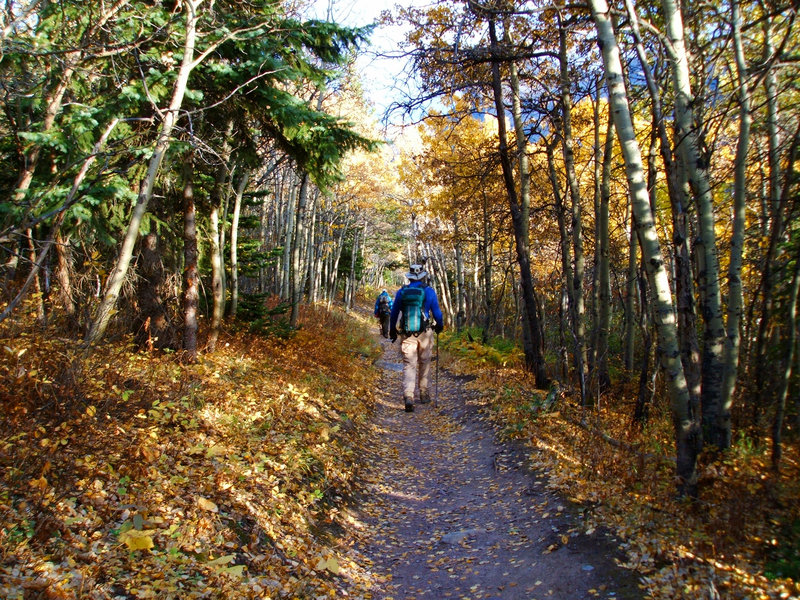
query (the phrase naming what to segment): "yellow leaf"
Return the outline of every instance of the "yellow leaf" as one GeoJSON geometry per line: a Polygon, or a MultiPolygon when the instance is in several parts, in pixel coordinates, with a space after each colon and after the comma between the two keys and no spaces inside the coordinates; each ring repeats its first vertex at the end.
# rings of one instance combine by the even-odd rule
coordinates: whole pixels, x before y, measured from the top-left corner
{"type": "Polygon", "coordinates": [[[338,561],[332,557],[327,559],[322,558],[321,557],[316,566],[316,570],[321,570],[325,569],[335,575],[340,573],[340,567],[338,561]]]}
{"type": "Polygon", "coordinates": [[[89,405],[86,409],[85,414],[90,417],[91,417],[95,416],[96,412],[96,407],[92,405],[89,405]]]}
{"type": "Polygon", "coordinates": [[[152,537],[154,530],[140,530],[132,529],[127,531],[120,533],[119,537],[120,541],[126,544],[129,549],[133,551],[140,550],[148,550],[154,547],[154,543],[152,537]]]}
{"type": "Polygon", "coordinates": [[[222,570],[223,573],[236,577],[240,578],[244,576],[245,565],[234,565],[236,566],[227,567],[222,570]]]}
{"type": "Polygon", "coordinates": [[[38,479],[32,480],[30,483],[31,487],[38,489],[43,491],[47,489],[48,485],[47,479],[43,476],[38,479]]]}
{"type": "Polygon", "coordinates": [[[561,538],[562,543],[567,546],[569,539],[570,538],[566,535],[562,535],[561,538]]]}
{"type": "Polygon", "coordinates": [[[213,560],[208,563],[209,566],[219,566],[230,563],[235,559],[234,555],[225,555],[213,560]]]}
{"type": "Polygon", "coordinates": [[[226,450],[218,445],[214,445],[206,450],[206,458],[209,458],[226,454],[226,450]]]}
{"type": "Polygon", "coordinates": [[[201,497],[197,499],[197,503],[200,508],[207,511],[217,513],[215,512],[219,512],[218,506],[213,502],[207,499],[201,497]]]}

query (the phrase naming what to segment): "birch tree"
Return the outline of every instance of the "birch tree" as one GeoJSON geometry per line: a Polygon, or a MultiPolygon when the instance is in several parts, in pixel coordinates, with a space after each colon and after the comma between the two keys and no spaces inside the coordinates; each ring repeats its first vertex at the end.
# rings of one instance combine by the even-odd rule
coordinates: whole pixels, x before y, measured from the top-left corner
{"type": "Polygon", "coordinates": [[[702,381],[701,401],[704,437],[715,446],[723,448],[726,439],[730,439],[730,419],[722,414],[722,392],[723,356],[725,331],[719,282],[720,272],[715,227],[715,217],[709,180],[704,161],[700,155],[692,108],[695,98],[692,94],[688,54],[684,40],[683,19],[677,3],[673,0],[662,0],[662,10],[666,25],[666,34],[669,41],[672,77],[675,94],[675,138],[677,142],[677,150],[690,181],[699,217],[699,237],[696,243],[699,247],[696,251],[702,265],[698,272],[703,320],[702,381]]]}
{"type": "Polygon", "coordinates": [[[678,487],[681,492],[690,495],[696,494],[697,477],[696,466],[699,436],[697,424],[691,410],[689,395],[681,361],[671,292],[647,191],[641,152],[635,133],[623,77],[622,63],[606,0],[591,0],[591,10],[598,34],[598,43],[602,56],[614,125],[623,153],[638,237],[641,245],[649,282],[655,301],[655,316],[659,347],[659,359],[667,380],[676,441],[678,487]]]}

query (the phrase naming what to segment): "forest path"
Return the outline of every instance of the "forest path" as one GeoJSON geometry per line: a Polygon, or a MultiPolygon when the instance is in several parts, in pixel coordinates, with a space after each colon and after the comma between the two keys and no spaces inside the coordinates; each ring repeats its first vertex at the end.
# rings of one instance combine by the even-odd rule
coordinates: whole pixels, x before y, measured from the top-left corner
{"type": "MultiPolygon", "coordinates": [[[[373,574],[372,598],[379,600],[461,599],[466,600],[577,600],[600,598],[627,600],[643,598],[634,574],[615,566],[613,543],[598,533],[586,536],[577,525],[576,513],[566,502],[547,490],[545,481],[526,469],[523,454],[512,446],[497,443],[490,425],[481,418],[476,400],[463,389],[464,380],[439,369],[438,404],[416,405],[414,413],[404,413],[401,395],[401,365],[398,345],[381,338],[383,350],[380,398],[372,421],[364,461],[364,487],[355,513],[362,526],[355,532],[354,552],[373,574]]],[[[435,390],[435,362],[431,371],[432,397],[435,390]]]]}

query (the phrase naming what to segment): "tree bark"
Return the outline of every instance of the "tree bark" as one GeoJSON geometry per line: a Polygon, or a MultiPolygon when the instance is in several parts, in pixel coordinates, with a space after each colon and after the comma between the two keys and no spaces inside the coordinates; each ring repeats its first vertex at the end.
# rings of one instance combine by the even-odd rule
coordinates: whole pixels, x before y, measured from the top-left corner
{"type": "Polygon", "coordinates": [[[184,327],[183,332],[183,348],[188,362],[195,362],[197,358],[197,345],[198,323],[197,317],[199,276],[198,271],[198,254],[196,220],[196,208],[193,190],[193,156],[189,155],[184,164],[183,174],[184,180],[183,199],[184,243],[183,300],[184,327]]]}
{"type": "Polygon", "coordinates": [[[572,296],[573,290],[571,282],[573,281],[572,266],[572,255],[566,221],[566,211],[555,165],[553,143],[545,143],[547,157],[549,178],[553,192],[557,224],[559,232],[560,252],[563,287],[560,291],[559,316],[559,355],[561,362],[561,372],[564,379],[568,378],[569,366],[567,344],[565,332],[565,328],[571,317],[571,307],[575,305],[572,296]]]}
{"type": "Polygon", "coordinates": [[[795,256],[794,265],[794,271],[790,288],[791,289],[788,310],[787,326],[788,332],[786,360],[776,400],[775,412],[772,430],[772,454],[771,458],[772,466],[775,471],[779,470],[782,457],[782,431],[789,386],[792,374],[797,334],[797,312],[798,294],[800,290],[800,256],[795,256]]]}
{"type": "Polygon", "coordinates": [[[483,343],[488,342],[492,323],[492,316],[494,308],[492,281],[493,274],[492,270],[493,262],[492,225],[489,215],[488,205],[489,201],[485,190],[482,194],[483,238],[481,249],[482,257],[482,278],[484,302],[485,314],[484,322],[483,343]]]}
{"type": "Polygon", "coordinates": [[[296,210],[295,226],[291,256],[291,286],[290,290],[291,302],[290,323],[291,327],[297,327],[299,316],[299,310],[303,289],[301,283],[301,252],[306,233],[305,228],[306,210],[308,191],[309,175],[304,172],[301,177],[296,210]]]}
{"type": "Polygon", "coordinates": [[[174,332],[165,307],[161,292],[164,281],[164,267],[158,247],[158,236],[152,231],[142,239],[137,268],[139,279],[137,293],[139,305],[139,314],[134,321],[134,333],[137,344],[141,347],[149,350],[171,348],[175,348],[174,332]]]}
{"type": "Polygon", "coordinates": [[[696,132],[694,127],[692,106],[695,99],[691,91],[688,55],[685,47],[683,22],[680,10],[675,0],[662,0],[662,8],[666,24],[666,31],[672,51],[671,71],[675,93],[675,138],[678,142],[677,150],[688,175],[699,217],[699,237],[696,243],[696,251],[703,268],[697,272],[699,283],[703,321],[702,380],[701,398],[704,439],[719,448],[724,448],[724,439],[729,439],[730,435],[719,427],[724,422],[720,417],[722,402],[723,356],[725,336],[719,280],[720,272],[716,242],[715,221],[710,185],[704,160],[700,155],[696,132]]]}
{"type": "Polygon", "coordinates": [[[67,320],[69,330],[74,330],[78,325],[77,311],[75,304],[71,273],[70,245],[70,241],[69,237],[63,237],[60,232],[55,235],[56,267],[56,276],[59,286],[58,292],[67,320]]]}
{"type": "Polygon", "coordinates": [[[465,281],[464,262],[461,235],[458,216],[454,215],[453,219],[455,238],[454,244],[456,273],[456,284],[457,288],[456,295],[456,318],[455,323],[457,332],[460,332],[466,323],[467,315],[467,309],[465,287],[465,281]]]}
{"type": "Polygon", "coordinates": [[[679,343],[693,414],[700,415],[701,376],[699,343],[697,338],[696,311],[694,289],[694,273],[688,245],[689,237],[688,185],[684,178],[686,170],[673,160],[672,147],[663,115],[661,95],[658,85],[652,73],[641,38],[638,19],[632,0],[626,0],[626,8],[635,42],[635,47],[651,99],[652,128],[654,133],[660,141],[659,149],[666,174],[666,182],[672,210],[672,233],[679,343]]]}
{"type": "Polygon", "coordinates": [[[568,65],[566,28],[559,20],[559,46],[562,149],[571,203],[571,228],[574,266],[572,276],[567,282],[571,289],[570,298],[570,315],[574,352],[573,357],[575,372],[578,381],[582,406],[586,406],[588,401],[586,385],[587,381],[586,367],[587,363],[585,337],[585,305],[583,287],[585,272],[585,258],[583,248],[582,211],[579,185],[575,169],[572,129],[572,103],[568,65]]]}
{"type": "Polygon", "coordinates": [[[632,374],[634,368],[635,352],[635,332],[636,328],[634,316],[636,300],[638,293],[638,278],[637,257],[639,250],[639,243],[635,228],[633,214],[628,216],[630,221],[629,236],[629,247],[626,290],[624,305],[624,364],[625,370],[628,375],[632,374]]]}
{"type": "Polygon", "coordinates": [[[220,207],[215,202],[210,211],[210,229],[209,234],[210,240],[210,259],[212,270],[212,317],[206,347],[206,352],[214,352],[216,347],[221,327],[224,311],[224,291],[222,275],[223,265],[220,243],[220,225],[219,220],[220,207]]]}
{"type": "Polygon", "coordinates": [[[229,315],[235,319],[238,309],[239,289],[238,260],[238,233],[242,199],[249,180],[249,173],[245,172],[240,175],[235,194],[234,211],[232,216],[231,235],[231,301],[229,309],[229,315]]]}
{"type": "Polygon", "coordinates": [[[598,219],[598,253],[599,259],[598,292],[597,297],[598,301],[596,363],[596,376],[598,387],[601,392],[608,390],[611,384],[608,366],[608,346],[610,326],[611,306],[611,292],[609,254],[609,214],[611,169],[614,135],[612,114],[609,110],[601,169],[600,198],[598,219]]]}
{"type": "Polygon", "coordinates": [[[750,138],[751,116],[751,100],[746,79],[747,70],[741,33],[741,18],[738,0],[731,0],[731,19],[736,71],[737,92],[739,107],[739,132],[734,167],[733,222],[730,246],[730,256],[727,279],[728,283],[727,329],[724,359],[724,376],[718,428],[724,435],[721,441],[722,448],[729,448],[732,442],[731,427],[731,411],[734,392],[737,380],[740,349],[740,329],[743,313],[742,263],[746,214],[747,160],[750,138]]]}
{"type": "Polygon", "coordinates": [[[490,17],[489,26],[492,56],[491,64],[493,93],[498,124],[499,153],[504,182],[512,216],[517,257],[521,277],[523,301],[530,342],[525,348],[526,362],[528,368],[534,373],[536,386],[540,389],[546,389],[549,383],[546,373],[543,352],[543,341],[540,335],[528,244],[528,223],[524,216],[529,208],[521,203],[518,198],[508,146],[500,67],[496,27],[494,19],[490,17]]]}
{"type": "Polygon", "coordinates": [[[691,415],[689,394],[680,357],[671,292],[646,188],[641,151],[636,138],[624,83],[622,65],[616,39],[609,16],[609,10],[605,0],[591,0],[592,16],[598,32],[598,42],[602,54],[614,124],[621,147],[626,167],[626,174],[631,194],[632,207],[655,306],[655,324],[660,348],[659,357],[661,366],[666,376],[676,441],[678,488],[682,494],[696,495],[697,481],[696,461],[699,449],[697,425],[691,415]]]}

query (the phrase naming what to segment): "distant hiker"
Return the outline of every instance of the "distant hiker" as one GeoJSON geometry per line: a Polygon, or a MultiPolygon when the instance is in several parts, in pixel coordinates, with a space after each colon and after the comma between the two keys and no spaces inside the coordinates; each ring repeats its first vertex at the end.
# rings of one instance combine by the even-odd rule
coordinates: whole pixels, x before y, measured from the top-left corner
{"type": "Polygon", "coordinates": [[[381,333],[384,338],[389,338],[389,330],[390,318],[392,307],[392,299],[386,289],[383,289],[381,293],[378,296],[375,303],[374,315],[379,321],[381,329],[381,333]]]}
{"type": "Polygon", "coordinates": [[[401,340],[400,351],[403,358],[403,397],[406,412],[413,412],[415,389],[419,387],[419,401],[423,404],[430,402],[430,395],[428,387],[431,357],[434,346],[434,330],[437,334],[443,330],[443,318],[435,290],[426,284],[427,274],[422,264],[412,264],[406,276],[410,283],[397,291],[391,312],[390,331],[390,338],[394,343],[400,334],[401,340]],[[401,312],[403,316],[398,323],[401,312]],[[431,323],[431,315],[435,321],[431,323]]]}

